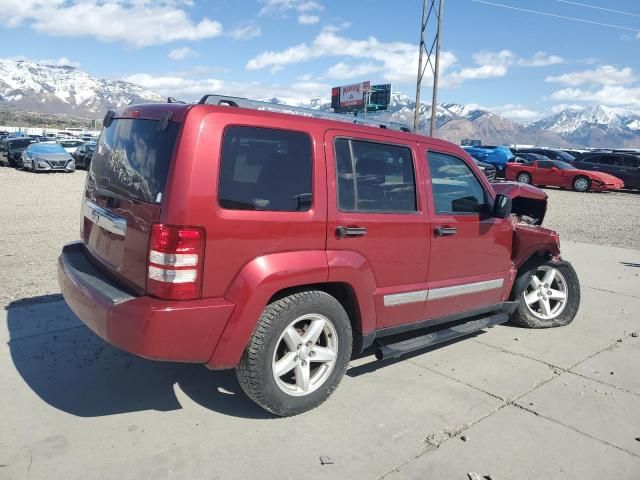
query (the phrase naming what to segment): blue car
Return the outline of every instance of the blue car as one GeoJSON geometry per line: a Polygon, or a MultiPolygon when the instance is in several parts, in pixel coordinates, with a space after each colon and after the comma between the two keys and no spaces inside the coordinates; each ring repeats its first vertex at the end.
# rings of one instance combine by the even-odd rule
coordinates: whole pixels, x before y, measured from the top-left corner
{"type": "Polygon", "coordinates": [[[498,176],[504,177],[504,173],[506,168],[506,165],[514,156],[509,148],[500,146],[496,147],[469,147],[465,146],[464,149],[471,157],[478,161],[490,164],[496,168],[496,172],[498,176]]]}

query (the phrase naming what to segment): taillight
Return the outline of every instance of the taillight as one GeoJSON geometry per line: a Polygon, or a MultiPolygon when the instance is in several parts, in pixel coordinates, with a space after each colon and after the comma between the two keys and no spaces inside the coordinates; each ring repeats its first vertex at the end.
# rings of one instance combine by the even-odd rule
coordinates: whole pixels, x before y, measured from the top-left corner
{"type": "Polygon", "coordinates": [[[161,224],[152,224],[149,250],[147,284],[147,293],[158,298],[174,300],[189,300],[201,298],[202,270],[204,255],[205,236],[203,228],[183,226],[176,226],[161,224]]]}

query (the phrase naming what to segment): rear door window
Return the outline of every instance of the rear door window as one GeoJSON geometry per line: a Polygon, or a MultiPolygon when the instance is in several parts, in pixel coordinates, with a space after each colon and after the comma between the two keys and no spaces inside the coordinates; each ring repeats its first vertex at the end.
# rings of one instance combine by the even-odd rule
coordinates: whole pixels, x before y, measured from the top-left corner
{"type": "Polygon", "coordinates": [[[114,119],[109,127],[104,128],[99,138],[91,165],[88,180],[94,185],[131,198],[146,202],[161,203],[172,157],[180,125],[170,121],[165,131],[157,129],[158,121],[143,119],[114,119]]]}
{"type": "Polygon", "coordinates": [[[308,211],[312,206],[312,150],[310,137],[305,133],[274,129],[243,126],[231,126],[224,130],[220,172],[219,203],[222,208],[234,210],[295,211],[308,211]]]}
{"type": "Polygon", "coordinates": [[[342,138],[336,138],[335,143],[335,153],[338,188],[338,206],[341,211],[352,212],[403,213],[417,211],[414,168],[411,151],[408,147],[365,141],[342,138]]]}
{"type": "Polygon", "coordinates": [[[637,167],[640,163],[640,159],[639,159],[632,157],[622,157],[621,160],[621,165],[625,167],[637,167]]]}

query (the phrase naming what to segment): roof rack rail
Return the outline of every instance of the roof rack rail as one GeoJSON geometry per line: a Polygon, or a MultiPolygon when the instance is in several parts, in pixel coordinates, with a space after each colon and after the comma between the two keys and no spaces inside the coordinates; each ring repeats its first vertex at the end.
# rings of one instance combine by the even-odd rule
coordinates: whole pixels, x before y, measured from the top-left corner
{"type": "Polygon", "coordinates": [[[258,101],[245,98],[212,94],[208,94],[203,96],[197,104],[217,105],[241,108],[248,108],[258,110],[285,113],[309,117],[333,120],[354,124],[365,125],[378,128],[398,130],[405,132],[411,132],[411,130],[407,125],[399,123],[383,121],[374,119],[347,115],[282,104],[263,101],[258,101]]]}

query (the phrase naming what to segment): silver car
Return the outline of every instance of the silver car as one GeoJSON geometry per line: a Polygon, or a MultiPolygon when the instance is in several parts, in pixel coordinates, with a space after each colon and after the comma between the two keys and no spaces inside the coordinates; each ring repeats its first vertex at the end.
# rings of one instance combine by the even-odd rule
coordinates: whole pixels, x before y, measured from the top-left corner
{"type": "Polygon", "coordinates": [[[23,168],[34,172],[43,171],[60,171],[71,172],[75,171],[75,161],[71,155],[65,150],[63,146],[58,143],[34,143],[22,152],[22,158],[23,168]]]}

